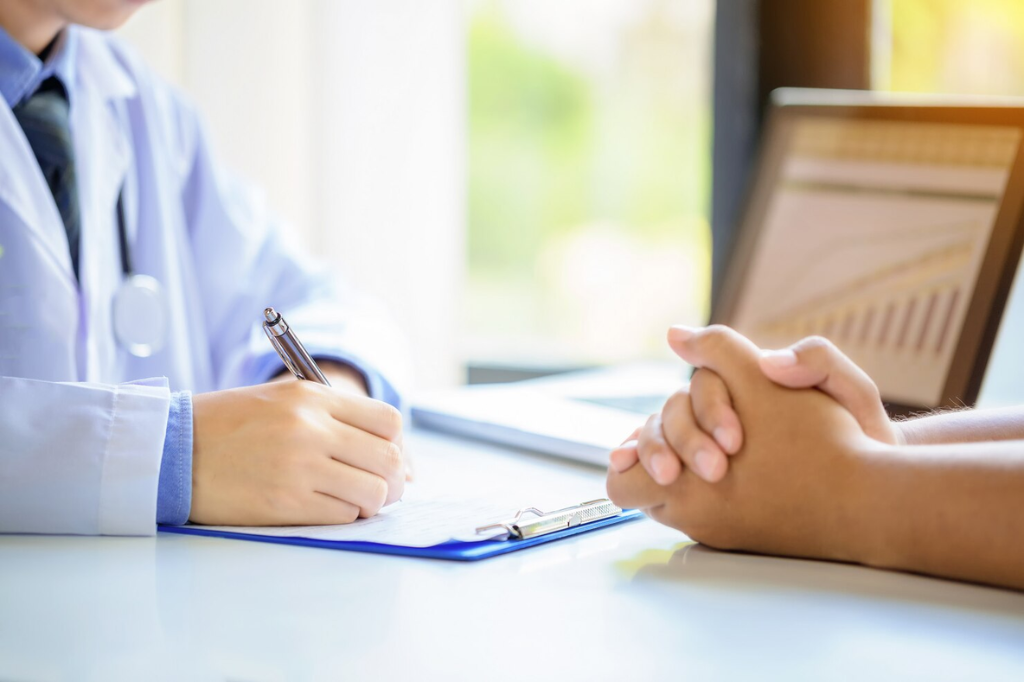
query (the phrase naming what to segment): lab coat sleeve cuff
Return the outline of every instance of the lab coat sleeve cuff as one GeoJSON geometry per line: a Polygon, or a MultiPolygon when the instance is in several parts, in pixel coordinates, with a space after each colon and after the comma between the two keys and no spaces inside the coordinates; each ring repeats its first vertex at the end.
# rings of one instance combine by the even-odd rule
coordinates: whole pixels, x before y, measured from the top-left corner
{"type": "Polygon", "coordinates": [[[109,437],[103,465],[98,522],[98,532],[103,535],[152,535],[154,531],[155,506],[160,454],[167,423],[169,393],[166,379],[155,379],[117,385],[114,393],[109,437]]]}
{"type": "MultiPolygon", "coordinates": [[[[377,370],[357,356],[338,349],[325,346],[306,345],[306,349],[310,356],[319,361],[332,361],[351,367],[360,373],[366,384],[370,397],[387,403],[400,410],[404,410],[403,398],[393,385],[377,370]]],[[[272,351],[257,358],[254,364],[254,375],[259,383],[265,382],[287,370],[277,353],[272,351]]]]}
{"type": "Polygon", "coordinates": [[[187,523],[190,513],[191,501],[193,435],[192,400],[191,391],[182,391],[171,395],[160,469],[158,486],[156,520],[158,524],[179,525],[187,523]]]}

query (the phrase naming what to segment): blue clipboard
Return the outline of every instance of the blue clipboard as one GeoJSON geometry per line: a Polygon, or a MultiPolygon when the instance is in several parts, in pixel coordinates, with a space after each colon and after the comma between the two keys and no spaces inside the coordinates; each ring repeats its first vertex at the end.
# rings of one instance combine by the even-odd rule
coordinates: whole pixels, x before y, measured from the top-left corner
{"type": "Polygon", "coordinates": [[[214,537],[352,551],[458,561],[476,561],[528,548],[638,519],[644,516],[640,510],[624,510],[615,515],[523,539],[489,540],[468,542],[454,541],[426,547],[416,547],[393,545],[361,541],[331,541],[311,538],[270,536],[211,530],[198,526],[159,526],[159,532],[214,537]]]}

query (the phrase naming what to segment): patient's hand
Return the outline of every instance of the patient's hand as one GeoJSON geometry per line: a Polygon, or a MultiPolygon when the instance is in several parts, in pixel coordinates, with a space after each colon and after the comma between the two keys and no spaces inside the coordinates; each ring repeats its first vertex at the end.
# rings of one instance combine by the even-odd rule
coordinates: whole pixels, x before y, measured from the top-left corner
{"type": "MultiPolygon", "coordinates": [[[[761,352],[760,367],[766,376],[781,386],[792,388],[816,388],[830,396],[851,413],[869,437],[894,446],[903,442],[899,424],[891,421],[884,409],[877,386],[867,374],[829,340],[812,335],[784,349],[761,352]]],[[[686,328],[678,327],[669,331],[669,343],[678,354],[688,353],[684,339],[690,334],[686,328]]]]}
{"type": "Polygon", "coordinates": [[[668,402],[662,412],[654,414],[623,443],[610,454],[610,468],[617,472],[624,472],[639,461],[655,482],[664,485],[672,484],[686,466],[707,482],[718,482],[726,473],[728,466],[728,456],[736,453],[742,445],[743,433],[739,419],[736,415],[728,389],[720,377],[713,372],[701,369],[694,373],[690,384],[681,388],[668,402]],[[673,420],[667,406],[673,405],[686,413],[688,430],[684,433],[677,433],[673,440],[666,439],[666,419],[673,420]]]}
{"type": "MultiPolygon", "coordinates": [[[[667,486],[677,478],[684,465],[709,482],[721,480],[728,468],[728,456],[736,453],[743,444],[743,427],[735,412],[729,390],[716,374],[705,368],[695,373],[689,386],[682,388],[670,403],[676,403],[675,411],[654,415],[609,457],[612,469],[622,472],[639,460],[656,482],[667,486]]],[[[899,424],[890,421],[881,402],[877,387],[868,375],[829,341],[820,337],[808,337],[785,349],[761,352],[759,364],[765,376],[782,386],[793,388],[816,388],[832,397],[853,415],[867,435],[884,443],[895,445],[906,441],[899,424]]],[[[669,343],[679,355],[699,368],[699,364],[690,356],[684,341],[693,331],[689,328],[678,326],[669,330],[669,343]]]]}
{"type": "MultiPolygon", "coordinates": [[[[711,484],[687,468],[669,485],[658,484],[643,467],[634,466],[621,472],[611,469],[608,476],[608,494],[619,506],[643,508],[653,519],[681,530],[694,539],[715,547],[792,555],[844,559],[852,543],[837,544],[834,540],[856,532],[855,506],[866,456],[880,444],[868,437],[852,413],[821,391],[788,389],[771,382],[762,371],[760,351],[751,342],[728,328],[715,327],[694,331],[677,329],[673,334],[673,347],[686,359],[715,373],[729,390],[736,415],[743,423],[743,445],[731,459],[729,476],[711,484]]],[[[666,404],[661,432],[668,445],[688,452],[690,441],[701,443],[698,433],[704,434],[695,421],[694,401],[688,392],[679,392],[666,404]]]]}

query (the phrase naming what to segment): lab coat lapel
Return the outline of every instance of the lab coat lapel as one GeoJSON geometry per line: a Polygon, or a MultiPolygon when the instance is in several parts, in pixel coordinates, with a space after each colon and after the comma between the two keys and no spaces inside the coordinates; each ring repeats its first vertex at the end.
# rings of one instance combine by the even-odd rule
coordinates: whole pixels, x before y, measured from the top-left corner
{"type": "MultiPolygon", "coordinates": [[[[119,194],[130,178],[129,170],[133,158],[126,112],[126,100],[135,94],[135,87],[106,44],[91,32],[82,31],[78,37],[78,77],[72,103],[82,222],[81,283],[86,324],[83,347],[78,350],[80,367],[85,368],[85,378],[97,381],[120,374],[117,369],[124,359],[109,332],[112,328],[111,311],[112,299],[123,275],[120,266],[116,208],[119,194]]],[[[131,212],[126,212],[130,226],[131,212]]]]}
{"type": "Polygon", "coordinates": [[[76,155],[79,167],[80,191],[83,217],[89,224],[83,226],[83,236],[111,231],[117,200],[131,162],[131,150],[124,119],[124,101],[136,94],[135,85],[102,38],[91,30],[78,28],[78,53],[77,86],[73,94],[73,118],[75,125],[76,155]]]}
{"type": "MultiPolygon", "coordinates": [[[[83,243],[96,228],[85,224],[104,214],[111,217],[130,162],[130,148],[117,116],[117,106],[137,92],[134,83],[97,32],[79,27],[69,27],[77,32],[78,48],[74,73],[77,81],[72,89],[72,133],[76,141],[80,201],[83,217],[83,243]]],[[[76,292],[76,284],[63,223],[31,148],[10,107],[0,100],[0,195],[0,199],[22,223],[20,227],[33,233],[46,256],[53,262],[69,292],[76,292]]]]}
{"type": "Polygon", "coordinates": [[[62,276],[62,280],[72,293],[76,287],[66,235],[62,220],[30,145],[10,107],[0,99],[0,150],[4,150],[0,157],[0,199],[21,222],[22,226],[11,226],[15,229],[26,229],[35,236],[42,252],[50,259],[62,276]]]}

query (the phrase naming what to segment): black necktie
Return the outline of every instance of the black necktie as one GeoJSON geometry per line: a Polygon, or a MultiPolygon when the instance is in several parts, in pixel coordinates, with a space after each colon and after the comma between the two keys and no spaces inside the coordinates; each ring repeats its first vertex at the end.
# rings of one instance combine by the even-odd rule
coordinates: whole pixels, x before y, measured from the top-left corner
{"type": "Polygon", "coordinates": [[[35,93],[14,107],[13,111],[29,142],[58,209],[66,230],[72,263],[77,279],[79,271],[80,217],[74,158],[74,150],[69,121],[69,104],[66,91],[58,78],[52,77],[42,83],[35,93]]]}

